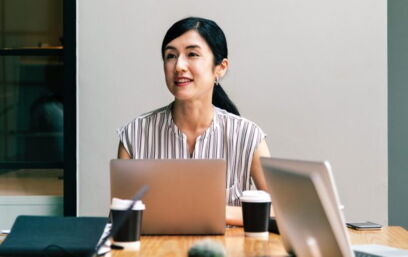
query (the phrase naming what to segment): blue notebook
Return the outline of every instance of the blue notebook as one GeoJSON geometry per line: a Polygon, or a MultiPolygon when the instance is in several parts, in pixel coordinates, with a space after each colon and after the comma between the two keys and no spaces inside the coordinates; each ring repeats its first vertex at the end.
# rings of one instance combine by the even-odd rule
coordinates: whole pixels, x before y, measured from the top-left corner
{"type": "Polygon", "coordinates": [[[108,218],[100,217],[64,217],[42,216],[19,216],[15,221],[9,234],[0,246],[0,256],[60,256],[81,257],[90,256],[94,254],[98,243],[102,235],[108,218]]]}

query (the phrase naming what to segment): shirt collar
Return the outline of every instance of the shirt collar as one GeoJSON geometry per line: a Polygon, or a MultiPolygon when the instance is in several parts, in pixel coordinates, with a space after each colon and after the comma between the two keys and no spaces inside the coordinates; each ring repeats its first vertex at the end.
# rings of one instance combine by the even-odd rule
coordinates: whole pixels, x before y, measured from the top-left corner
{"type": "MultiPolygon", "coordinates": [[[[179,135],[183,135],[183,134],[176,125],[173,120],[172,115],[172,111],[171,113],[172,107],[174,102],[171,102],[167,107],[166,109],[167,123],[168,126],[171,127],[174,132],[175,133],[179,135]]],[[[212,122],[210,126],[204,133],[205,134],[209,132],[210,131],[216,131],[216,130],[219,126],[219,118],[218,116],[220,112],[220,109],[214,106],[213,107],[214,113],[212,122]]]]}

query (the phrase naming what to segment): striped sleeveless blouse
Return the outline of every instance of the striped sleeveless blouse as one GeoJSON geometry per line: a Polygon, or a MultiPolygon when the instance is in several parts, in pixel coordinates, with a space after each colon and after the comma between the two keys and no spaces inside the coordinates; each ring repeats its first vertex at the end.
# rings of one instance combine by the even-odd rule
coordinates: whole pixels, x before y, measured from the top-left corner
{"type": "Polygon", "coordinates": [[[130,156],[134,159],[186,159],[190,158],[199,159],[224,159],[227,161],[226,188],[227,205],[240,206],[239,197],[244,190],[253,189],[255,186],[250,176],[250,168],[254,152],[257,146],[266,135],[256,124],[244,118],[237,116],[214,106],[214,117],[211,125],[204,133],[197,138],[193,154],[190,156],[187,143],[187,138],[178,128],[173,121],[171,111],[172,103],[169,105],[137,117],[126,125],[117,130],[120,140],[130,156]]]}

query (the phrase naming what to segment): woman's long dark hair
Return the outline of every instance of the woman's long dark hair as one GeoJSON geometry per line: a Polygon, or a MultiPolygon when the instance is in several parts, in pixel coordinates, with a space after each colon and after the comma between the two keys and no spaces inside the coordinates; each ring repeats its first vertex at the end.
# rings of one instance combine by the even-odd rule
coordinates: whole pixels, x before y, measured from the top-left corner
{"type": "MultiPolygon", "coordinates": [[[[214,65],[219,65],[224,58],[228,58],[228,49],[225,35],[219,26],[213,21],[207,19],[196,17],[190,17],[181,20],[172,25],[167,32],[163,40],[161,49],[163,61],[164,59],[164,52],[165,48],[169,42],[187,32],[188,31],[193,30],[197,31],[209,46],[214,56],[214,65]]],[[[212,103],[216,106],[236,115],[241,115],[235,105],[230,99],[220,85],[214,85],[212,103]]]]}

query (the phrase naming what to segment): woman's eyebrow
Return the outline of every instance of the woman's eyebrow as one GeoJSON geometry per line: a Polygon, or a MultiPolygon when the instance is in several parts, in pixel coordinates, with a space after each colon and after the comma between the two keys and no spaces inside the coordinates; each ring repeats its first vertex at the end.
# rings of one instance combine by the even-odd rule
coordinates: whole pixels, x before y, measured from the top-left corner
{"type": "MultiPolygon", "coordinates": [[[[186,49],[200,49],[202,48],[198,45],[189,45],[184,48],[186,49]]],[[[177,48],[173,46],[169,45],[165,47],[165,51],[168,50],[177,50],[177,48]]]]}
{"type": "Polygon", "coordinates": [[[166,45],[165,50],[178,50],[176,48],[170,45],[171,46],[167,46],[166,45]]]}
{"type": "Polygon", "coordinates": [[[185,48],[188,49],[202,48],[198,45],[190,45],[185,48]]]}

